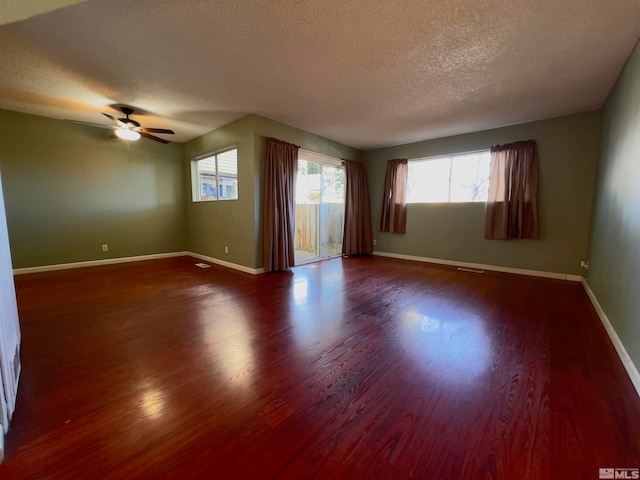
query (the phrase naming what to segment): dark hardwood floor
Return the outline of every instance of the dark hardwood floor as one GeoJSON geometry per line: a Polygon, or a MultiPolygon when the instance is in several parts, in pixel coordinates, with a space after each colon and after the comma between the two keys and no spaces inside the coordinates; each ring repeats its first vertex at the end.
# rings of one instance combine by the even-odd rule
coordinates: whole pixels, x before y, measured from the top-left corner
{"type": "Polygon", "coordinates": [[[17,276],[16,283],[22,329],[22,374],[16,411],[6,442],[6,462],[0,469],[1,478],[30,479],[154,478],[431,479],[598,479],[598,467],[640,467],[640,401],[580,283],[495,273],[475,274],[441,266],[380,258],[336,259],[280,273],[254,276],[219,267],[198,269],[190,257],[17,276]]]}

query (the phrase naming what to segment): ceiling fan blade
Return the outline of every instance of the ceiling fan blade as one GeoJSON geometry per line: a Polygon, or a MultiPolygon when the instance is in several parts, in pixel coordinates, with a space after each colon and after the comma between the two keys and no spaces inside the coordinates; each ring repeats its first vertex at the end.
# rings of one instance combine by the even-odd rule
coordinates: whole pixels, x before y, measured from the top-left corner
{"type": "Polygon", "coordinates": [[[153,133],[172,134],[176,134],[173,130],[167,129],[154,128],[140,127],[138,132],[153,133]]]}
{"type": "Polygon", "coordinates": [[[140,130],[140,135],[146,138],[165,144],[169,143],[170,142],[166,140],[155,136],[145,132],[141,131],[140,130]]]}
{"type": "Polygon", "coordinates": [[[109,114],[103,112],[101,113],[119,126],[119,127],[123,128],[127,128],[127,125],[120,120],[116,118],[109,114]]]}

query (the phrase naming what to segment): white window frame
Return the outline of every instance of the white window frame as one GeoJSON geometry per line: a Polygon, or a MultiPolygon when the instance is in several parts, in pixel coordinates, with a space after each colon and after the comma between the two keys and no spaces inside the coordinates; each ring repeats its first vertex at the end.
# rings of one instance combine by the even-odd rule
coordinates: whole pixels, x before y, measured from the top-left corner
{"type": "Polygon", "coordinates": [[[218,162],[218,156],[229,151],[236,150],[236,168],[238,163],[237,156],[238,149],[236,145],[234,145],[198,156],[191,160],[191,172],[192,198],[193,203],[220,201],[237,201],[240,195],[239,186],[239,174],[237,177],[238,186],[237,198],[219,198],[219,185],[218,162]],[[216,174],[216,198],[206,199],[201,199],[201,183],[199,173],[198,162],[210,158],[215,156],[216,174]]]}
{"type": "Polygon", "coordinates": [[[474,200],[463,202],[455,201],[451,201],[451,189],[454,158],[475,154],[490,153],[491,149],[480,149],[480,150],[461,152],[450,154],[440,155],[428,157],[416,158],[407,160],[410,163],[419,163],[444,159],[449,159],[449,167],[448,182],[447,197],[447,201],[410,201],[407,197],[407,204],[426,204],[473,203],[483,203],[487,200],[474,200]]]}
{"type": "Polygon", "coordinates": [[[314,152],[313,152],[299,148],[298,158],[300,159],[300,157],[305,157],[302,159],[317,163],[323,163],[328,164],[334,166],[343,166],[344,162],[337,158],[314,152]]]}

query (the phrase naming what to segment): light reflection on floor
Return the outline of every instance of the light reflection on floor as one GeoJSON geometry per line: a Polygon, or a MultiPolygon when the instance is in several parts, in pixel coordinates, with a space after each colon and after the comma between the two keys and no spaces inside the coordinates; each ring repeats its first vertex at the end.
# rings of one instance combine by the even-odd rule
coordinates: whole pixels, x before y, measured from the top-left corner
{"type": "Polygon", "coordinates": [[[293,293],[294,301],[296,305],[300,305],[305,303],[307,299],[309,292],[309,288],[308,281],[307,277],[295,277],[293,284],[293,293]]]}
{"type": "Polygon", "coordinates": [[[224,384],[228,385],[237,390],[249,390],[254,381],[255,365],[255,353],[253,349],[253,337],[252,330],[249,320],[241,307],[231,294],[224,292],[218,292],[217,308],[202,311],[200,323],[202,333],[201,337],[207,346],[212,366],[215,371],[220,371],[226,380],[224,384]],[[224,314],[220,311],[224,308],[224,314]]]}
{"type": "Polygon", "coordinates": [[[332,347],[336,339],[341,336],[345,317],[344,308],[344,294],[341,288],[336,288],[337,285],[341,285],[343,273],[341,268],[335,268],[339,265],[332,265],[329,271],[316,279],[321,279],[318,283],[310,284],[306,272],[309,267],[300,267],[296,269],[292,287],[291,306],[291,327],[296,344],[302,352],[311,355],[316,355],[323,352],[332,347]]]}
{"type": "Polygon", "coordinates": [[[159,390],[149,389],[144,392],[142,396],[141,403],[142,410],[148,419],[152,419],[159,418],[163,413],[165,406],[164,393],[159,390]]]}
{"type": "Polygon", "coordinates": [[[490,364],[493,352],[490,338],[485,330],[483,320],[472,312],[461,309],[452,316],[450,305],[446,316],[439,316],[437,312],[424,312],[414,308],[405,313],[401,321],[399,339],[404,350],[411,358],[427,374],[454,384],[471,384],[485,373],[490,364]]]}
{"type": "MultiPolygon", "coordinates": [[[[470,306],[453,307],[449,304],[440,309],[437,305],[421,306],[409,306],[398,313],[398,339],[402,352],[427,375],[434,379],[457,385],[474,384],[490,367],[493,354],[491,339],[485,329],[485,323],[470,306]]],[[[292,333],[297,346],[304,353],[311,355],[325,353],[335,346],[336,340],[344,336],[343,330],[347,324],[348,317],[344,310],[345,301],[343,291],[335,286],[341,284],[342,270],[337,264],[326,264],[327,271],[321,275],[309,276],[302,266],[294,269],[289,303],[291,310],[290,317],[292,333]]]]}

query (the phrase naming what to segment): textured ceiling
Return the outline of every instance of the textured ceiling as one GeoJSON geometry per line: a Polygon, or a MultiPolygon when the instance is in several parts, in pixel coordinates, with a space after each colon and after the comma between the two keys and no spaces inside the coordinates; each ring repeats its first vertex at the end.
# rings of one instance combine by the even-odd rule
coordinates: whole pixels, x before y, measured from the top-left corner
{"type": "MultiPolygon", "coordinates": [[[[0,26],[0,108],[60,118],[99,123],[105,120],[99,113],[116,104],[129,104],[145,113],[137,119],[144,125],[176,130],[175,140],[186,141],[253,112],[358,148],[372,148],[458,134],[592,109],[601,106],[640,35],[640,0],[410,0],[231,0],[214,2],[201,0],[90,0],[0,26]]],[[[60,0],[48,2],[57,6],[73,2],[60,0]]]]}

